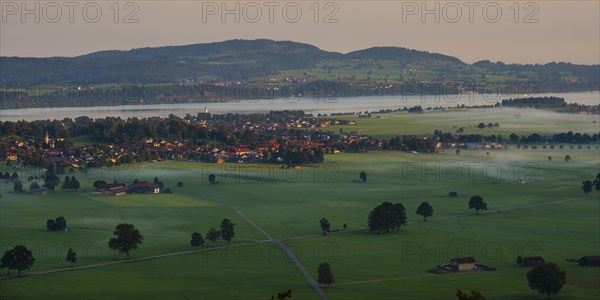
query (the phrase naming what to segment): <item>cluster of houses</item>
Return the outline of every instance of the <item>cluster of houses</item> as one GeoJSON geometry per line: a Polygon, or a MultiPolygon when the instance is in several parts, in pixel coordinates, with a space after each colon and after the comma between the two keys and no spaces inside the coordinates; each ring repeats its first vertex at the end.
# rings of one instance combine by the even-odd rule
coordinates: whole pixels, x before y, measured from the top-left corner
{"type": "Polygon", "coordinates": [[[119,196],[129,194],[156,194],[160,193],[160,187],[145,181],[140,182],[136,182],[127,186],[125,183],[116,183],[98,184],[95,194],[105,196],[119,196]]]}

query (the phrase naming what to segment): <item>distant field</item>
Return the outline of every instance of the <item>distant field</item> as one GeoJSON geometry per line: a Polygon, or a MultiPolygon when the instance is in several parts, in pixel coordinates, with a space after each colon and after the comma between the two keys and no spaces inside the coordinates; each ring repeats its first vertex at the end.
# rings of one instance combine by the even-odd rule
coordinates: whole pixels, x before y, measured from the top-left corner
{"type": "Polygon", "coordinates": [[[114,197],[100,196],[90,196],[89,198],[112,206],[121,207],[185,207],[208,206],[214,206],[214,204],[199,200],[194,200],[189,198],[171,194],[163,194],[159,195],[155,194],[150,194],[148,195],[126,195],[114,197]]]}
{"type": "Polygon", "coordinates": [[[600,115],[586,115],[559,113],[546,110],[515,108],[506,108],[471,109],[444,111],[426,111],[420,114],[400,112],[381,114],[373,114],[371,119],[359,119],[357,115],[334,116],[339,119],[355,120],[358,125],[338,126],[330,126],[327,130],[334,132],[339,132],[340,128],[347,132],[360,130],[362,134],[384,137],[393,137],[399,134],[422,134],[426,133],[433,134],[436,129],[448,132],[455,133],[460,127],[464,128],[464,133],[471,134],[497,135],[501,134],[506,140],[510,134],[515,133],[519,135],[536,133],[541,134],[551,134],[570,131],[582,133],[598,133],[600,129],[600,115]],[[498,122],[501,127],[480,129],[476,127],[481,121],[485,124],[498,122]]]}

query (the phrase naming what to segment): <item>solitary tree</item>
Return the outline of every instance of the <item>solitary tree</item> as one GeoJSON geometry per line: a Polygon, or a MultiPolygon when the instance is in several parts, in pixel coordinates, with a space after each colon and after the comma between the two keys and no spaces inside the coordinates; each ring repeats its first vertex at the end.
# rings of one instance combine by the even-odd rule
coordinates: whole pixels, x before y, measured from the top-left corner
{"type": "Polygon", "coordinates": [[[72,268],[74,263],[75,264],[77,260],[76,252],[75,252],[73,248],[69,248],[66,258],[66,262],[67,260],[70,264],[72,268]]]}
{"type": "Polygon", "coordinates": [[[196,249],[204,244],[204,239],[200,233],[196,232],[193,232],[191,236],[192,240],[191,238],[190,244],[196,249]]]}
{"type": "Polygon", "coordinates": [[[582,182],[582,189],[585,194],[586,192],[586,196],[589,196],[589,194],[592,190],[593,189],[593,185],[592,181],[588,180],[582,182]]]}
{"type": "Polygon", "coordinates": [[[406,225],[407,223],[407,219],[405,209],[401,203],[397,203],[393,204],[389,202],[385,202],[380,205],[376,207],[369,213],[368,218],[368,230],[374,232],[378,232],[379,234],[388,232],[393,229],[399,230],[401,226],[406,225]]]}
{"type": "Polygon", "coordinates": [[[564,162],[569,162],[571,159],[570,155],[566,155],[564,159],[566,161],[564,162]]]}
{"type": "Polygon", "coordinates": [[[417,209],[416,214],[424,217],[424,221],[426,222],[428,217],[432,216],[433,212],[433,208],[427,203],[429,202],[422,202],[418,208],[417,209]]]}
{"type": "Polygon", "coordinates": [[[206,237],[207,239],[208,240],[214,243],[215,242],[220,238],[221,234],[218,230],[213,227],[211,227],[207,233],[206,237]]]}
{"type": "Polygon", "coordinates": [[[327,263],[321,263],[318,268],[318,283],[323,284],[328,287],[335,282],[334,279],[333,273],[331,272],[331,268],[329,264],[327,263]]]}
{"type": "Polygon", "coordinates": [[[536,290],[541,293],[546,294],[549,299],[553,294],[558,294],[561,289],[566,282],[566,272],[560,269],[556,264],[552,263],[543,263],[536,266],[527,273],[527,278],[529,283],[529,287],[536,290]]]}
{"type": "Polygon", "coordinates": [[[11,269],[15,269],[18,271],[18,275],[20,277],[21,271],[29,269],[34,265],[35,259],[32,254],[32,252],[22,245],[17,245],[11,250],[6,251],[4,255],[1,260],[0,268],[8,268],[9,275],[11,269]]]}
{"type": "Polygon", "coordinates": [[[136,229],[134,225],[130,224],[118,224],[115,229],[113,234],[117,237],[109,239],[109,248],[112,250],[117,250],[122,253],[126,254],[127,260],[129,257],[130,251],[137,249],[138,245],[142,244],[143,238],[138,229],[136,229]]]}
{"type": "Polygon", "coordinates": [[[484,201],[482,197],[478,196],[472,196],[469,202],[469,209],[475,209],[478,215],[479,210],[487,210],[487,203],[485,202],[484,201]]]}
{"type": "Polygon", "coordinates": [[[226,218],[224,219],[223,219],[220,225],[220,230],[221,236],[229,245],[230,240],[234,237],[235,234],[234,229],[235,224],[230,221],[230,220],[226,218]]]}
{"type": "Polygon", "coordinates": [[[365,171],[361,171],[359,176],[361,181],[364,182],[368,181],[367,180],[367,175],[365,171]]]}
{"type": "Polygon", "coordinates": [[[486,300],[486,299],[479,291],[473,290],[471,291],[471,295],[467,295],[469,294],[463,292],[459,289],[456,294],[457,298],[460,300],[486,300]]]}
{"type": "Polygon", "coordinates": [[[331,226],[329,222],[326,218],[322,218],[320,221],[320,226],[324,234],[330,232],[330,226],[331,226]]]}

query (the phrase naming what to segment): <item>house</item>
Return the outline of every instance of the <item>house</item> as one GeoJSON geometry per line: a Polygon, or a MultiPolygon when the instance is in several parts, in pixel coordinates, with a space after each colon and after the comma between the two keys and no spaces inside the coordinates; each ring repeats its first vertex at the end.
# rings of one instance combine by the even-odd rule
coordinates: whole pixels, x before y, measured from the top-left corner
{"type": "Polygon", "coordinates": [[[127,194],[128,190],[128,188],[126,187],[113,187],[108,191],[104,193],[104,195],[117,196],[119,196],[127,194]]]}
{"type": "Polygon", "coordinates": [[[109,184],[99,184],[97,187],[97,191],[102,193],[103,192],[107,192],[116,187],[124,187],[127,185],[124,183],[111,183],[109,184]]]}
{"type": "Polygon", "coordinates": [[[455,258],[451,260],[451,264],[453,268],[459,271],[464,271],[471,270],[475,269],[476,260],[472,257],[462,257],[460,258],[455,258]]]}
{"type": "Polygon", "coordinates": [[[578,261],[580,266],[600,266],[600,256],[585,256],[578,259],[578,261]]]}
{"type": "Polygon", "coordinates": [[[152,184],[146,181],[141,181],[143,182],[132,183],[134,184],[129,185],[128,190],[129,193],[134,194],[156,194],[160,193],[160,187],[157,185],[152,184]]]}
{"type": "Polygon", "coordinates": [[[525,266],[533,266],[544,263],[546,261],[540,256],[532,256],[530,257],[523,257],[522,260],[522,264],[525,266]]]}
{"type": "Polygon", "coordinates": [[[34,195],[47,195],[48,193],[48,189],[46,188],[35,188],[31,190],[31,193],[34,195]]]}

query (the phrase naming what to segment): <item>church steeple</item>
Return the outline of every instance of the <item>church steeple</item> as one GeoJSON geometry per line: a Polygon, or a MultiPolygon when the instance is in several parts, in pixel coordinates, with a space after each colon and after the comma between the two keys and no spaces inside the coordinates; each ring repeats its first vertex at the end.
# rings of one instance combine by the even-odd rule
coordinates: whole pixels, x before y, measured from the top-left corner
{"type": "Polygon", "coordinates": [[[49,141],[49,137],[48,132],[46,127],[45,134],[45,138],[44,140],[46,145],[48,145],[49,141]]]}

